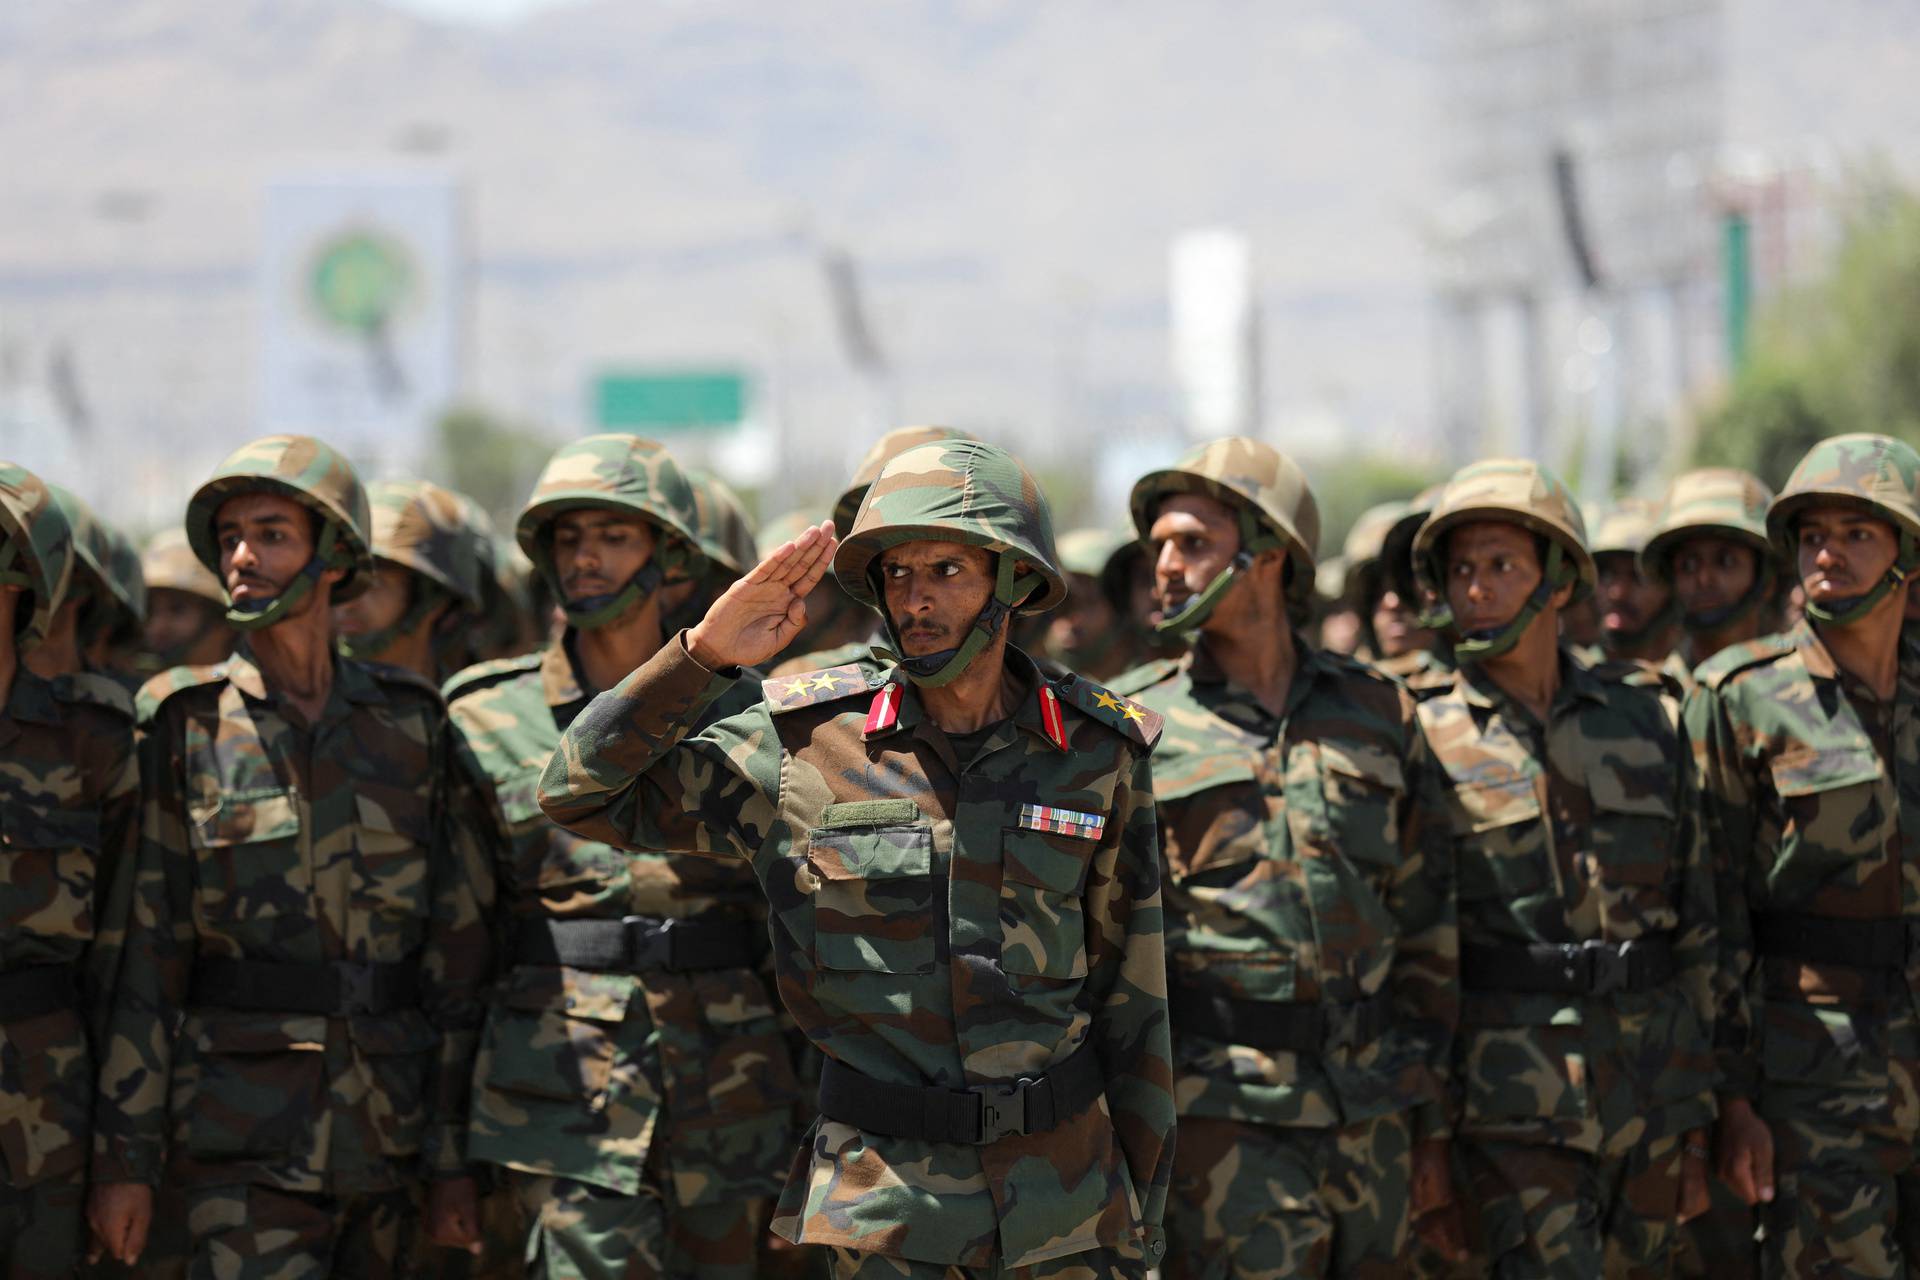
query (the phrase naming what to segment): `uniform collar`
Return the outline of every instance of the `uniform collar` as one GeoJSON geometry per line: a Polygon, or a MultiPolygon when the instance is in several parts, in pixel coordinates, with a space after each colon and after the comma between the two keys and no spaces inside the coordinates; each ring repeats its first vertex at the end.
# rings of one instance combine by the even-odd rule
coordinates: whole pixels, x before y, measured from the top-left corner
{"type": "Polygon", "coordinates": [[[17,722],[45,725],[57,725],[63,722],[64,717],[52,683],[38,676],[21,663],[16,668],[16,673],[6,708],[6,717],[17,722]]]}
{"type": "MultiPolygon", "coordinates": [[[[1251,692],[1228,677],[1219,665],[1202,634],[1180,662],[1194,686],[1207,686],[1212,692],[1209,701],[1217,713],[1236,711],[1259,725],[1275,719],[1251,692]]],[[[1296,664],[1285,702],[1283,719],[1290,717],[1307,698],[1316,683],[1331,676],[1334,669],[1325,654],[1311,644],[1296,630],[1293,635],[1296,664]]]]}
{"type": "MultiPolygon", "coordinates": [[[[1054,722],[1059,728],[1058,738],[1049,725],[1049,712],[1043,700],[1054,691],[1031,658],[1010,644],[1005,650],[1005,666],[1019,687],[1013,714],[1000,724],[1011,722],[1015,728],[1033,733],[1056,750],[1065,750],[1064,709],[1056,693],[1052,704],[1061,718],[1054,722]]],[[[870,740],[912,730],[926,721],[926,713],[917,688],[896,669],[889,680],[877,687],[867,707],[867,725],[862,738],[870,740]]]]}
{"type": "Polygon", "coordinates": [[[1836,680],[1840,678],[1840,671],[1830,652],[1810,622],[1803,618],[1790,633],[1806,670],[1817,679],[1836,680]]]}
{"type": "Polygon", "coordinates": [[[547,705],[551,708],[558,708],[584,701],[587,697],[572,652],[573,629],[567,628],[560,630],[544,649],[539,669],[541,684],[547,705]]]}
{"type": "MultiPolygon", "coordinates": [[[[333,658],[333,680],[328,699],[330,705],[336,697],[353,704],[370,705],[384,704],[388,699],[366,664],[343,660],[336,654],[333,658]]],[[[263,674],[251,654],[250,649],[243,640],[224,665],[227,682],[251,700],[271,703],[276,697],[265,685],[263,674]]]]}
{"type": "MultiPolygon", "coordinates": [[[[1563,643],[1559,646],[1560,684],[1553,701],[1553,709],[1556,713],[1574,700],[1603,706],[1606,701],[1605,687],[1601,680],[1570,646],[1563,643]]],[[[1480,663],[1467,662],[1460,664],[1460,688],[1463,698],[1469,705],[1485,710],[1497,709],[1513,701],[1485,672],[1480,663]]]]}

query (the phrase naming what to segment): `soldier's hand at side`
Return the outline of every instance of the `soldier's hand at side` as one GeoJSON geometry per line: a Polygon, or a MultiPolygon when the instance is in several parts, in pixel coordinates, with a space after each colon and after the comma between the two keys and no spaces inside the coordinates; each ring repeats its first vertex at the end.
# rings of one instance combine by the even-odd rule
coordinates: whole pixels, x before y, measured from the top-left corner
{"type": "Polygon", "coordinates": [[[88,1197],[87,1216],[94,1236],[88,1250],[88,1261],[97,1263],[103,1254],[128,1267],[136,1264],[145,1247],[152,1219],[153,1190],[144,1183],[97,1183],[88,1197]]]}
{"type": "Polygon", "coordinates": [[[474,1177],[461,1176],[435,1180],[429,1186],[426,1209],[428,1233],[433,1242],[444,1247],[461,1249],[477,1257],[482,1251],[478,1189],[474,1177]]]}
{"type": "Polygon", "coordinates": [[[1464,1221],[1452,1187],[1448,1145],[1444,1140],[1430,1139],[1415,1143],[1411,1152],[1410,1216],[1416,1233],[1424,1244],[1451,1262],[1464,1264],[1469,1258],[1464,1221]]]}
{"type": "Polygon", "coordinates": [[[1749,1205],[1772,1201],[1774,1197],[1774,1145],[1767,1123],[1757,1115],[1747,1099],[1725,1099],[1716,1132],[1720,1177],[1749,1205]]]}
{"type": "Polygon", "coordinates": [[[804,628],[807,618],[804,601],[831,566],[838,543],[830,520],[775,548],[724,593],[688,633],[687,648],[694,660],[710,670],[759,664],[779,653],[804,628]]]}
{"type": "Polygon", "coordinates": [[[1710,1205],[1709,1184],[1709,1167],[1706,1130],[1693,1130],[1683,1136],[1680,1175],[1680,1197],[1677,1217],[1679,1222],[1688,1222],[1706,1212],[1710,1205]]]}

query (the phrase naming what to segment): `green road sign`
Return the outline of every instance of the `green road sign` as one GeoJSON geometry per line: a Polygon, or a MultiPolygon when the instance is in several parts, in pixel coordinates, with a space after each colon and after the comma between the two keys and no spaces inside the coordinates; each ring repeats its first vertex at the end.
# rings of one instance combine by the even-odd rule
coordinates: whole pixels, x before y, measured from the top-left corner
{"type": "Polygon", "coordinates": [[[594,420],[601,429],[694,429],[736,426],[745,416],[747,393],[746,379],[741,373],[721,370],[683,370],[679,371],[619,371],[600,374],[593,385],[594,420]]]}

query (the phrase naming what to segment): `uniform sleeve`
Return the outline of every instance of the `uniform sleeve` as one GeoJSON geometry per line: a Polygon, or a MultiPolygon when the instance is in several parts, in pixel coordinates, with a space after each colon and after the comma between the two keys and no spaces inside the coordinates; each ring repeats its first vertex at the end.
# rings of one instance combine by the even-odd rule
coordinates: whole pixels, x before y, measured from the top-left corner
{"type": "Polygon", "coordinates": [[[596,697],[567,729],[540,782],[539,801],[548,818],[586,838],[621,847],[712,856],[751,856],[773,830],[782,756],[770,714],[758,703],[695,732],[703,717],[735,688],[738,677],[709,672],[686,652],[684,631],[613,689],[596,697]]]}
{"type": "Polygon", "coordinates": [[[165,1164],[173,1032],[185,997],[196,946],[190,903],[192,862],[179,763],[169,750],[164,721],[146,728],[139,750],[141,781],[138,844],[124,948],[108,1016],[94,1134],[92,1177],[97,1182],[140,1182],[157,1185],[165,1164]]]}
{"type": "Polygon", "coordinates": [[[1711,879],[1715,921],[1714,963],[1709,987],[1719,1092],[1726,1097],[1751,1097],[1757,1086],[1752,1013],[1746,995],[1746,979],[1754,960],[1745,876],[1756,836],[1751,810],[1754,803],[1722,696],[1703,684],[1691,693],[1683,710],[1683,730],[1689,748],[1703,845],[1702,862],[1711,879]]]}
{"type": "Polygon", "coordinates": [[[1119,1142],[1125,1154],[1150,1241],[1158,1241],[1171,1169],[1175,1120],[1157,828],[1151,771],[1143,751],[1115,794],[1107,846],[1100,851],[1086,891],[1089,926],[1089,990],[1093,1000],[1092,1030],[1107,1076],[1107,1096],[1119,1142]]]}
{"type": "MultiPolygon", "coordinates": [[[[1678,846],[1681,859],[1677,923],[1673,952],[1677,980],[1704,1034],[1715,1026],[1720,959],[1720,917],[1718,895],[1717,857],[1707,837],[1701,789],[1697,781],[1697,767],[1683,731],[1675,800],[1678,846]]],[[[1697,1055],[1700,1079],[1713,1080],[1717,1066],[1711,1039],[1703,1038],[1689,1057],[1697,1055]]]]}
{"type": "Polygon", "coordinates": [[[115,751],[109,757],[106,786],[100,802],[101,836],[95,878],[96,892],[94,936],[83,971],[90,1042],[94,1047],[96,1064],[101,1061],[109,1032],[113,989],[116,982],[130,918],[140,834],[140,801],[139,770],[131,724],[125,724],[115,751]]]}
{"type": "Polygon", "coordinates": [[[1403,1082],[1403,1093],[1418,1100],[1411,1115],[1414,1140],[1445,1139],[1452,1135],[1447,1100],[1452,1041],[1460,1014],[1461,996],[1453,845],[1447,823],[1442,774],[1409,705],[1406,716],[1411,734],[1401,826],[1402,861],[1388,889],[1387,905],[1400,929],[1395,961],[1388,977],[1396,1016],[1393,1033],[1413,1038],[1418,1051],[1401,1059],[1426,1063],[1426,1076],[1403,1082]]]}

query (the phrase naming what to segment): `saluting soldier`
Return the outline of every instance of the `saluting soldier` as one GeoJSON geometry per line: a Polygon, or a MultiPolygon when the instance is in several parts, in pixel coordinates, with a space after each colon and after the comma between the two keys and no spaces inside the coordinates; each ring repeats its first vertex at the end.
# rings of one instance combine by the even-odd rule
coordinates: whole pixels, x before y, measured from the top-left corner
{"type": "Polygon", "coordinates": [[[692,529],[703,557],[703,566],[699,574],[666,588],[662,628],[663,634],[671,634],[697,622],[714,600],[756,564],[760,558],[752,521],[739,497],[718,478],[696,469],[685,469],[684,473],[693,497],[695,518],[692,529]]]}
{"type": "Polygon", "coordinates": [[[1761,1273],[1771,1276],[1910,1276],[1920,1254],[1920,1021],[1914,1005],[1920,884],[1905,850],[1907,829],[1920,830],[1913,779],[1920,768],[1920,652],[1901,638],[1906,586],[1920,564],[1920,453],[1892,437],[1862,434],[1834,437],[1811,448],[1767,511],[1767,527],[1778,553],[1796,565],[1807,617],[1790,631],[1727,648],[1701,666],[1684,715],[1707,795],[1709,826],[1722,867],[1720,1022],[1721,1115],[1717,1155],[1721,1173],[1761,1217],[1761,1273]]]}
{"type": "Polygon", "coordinates": [[[779,991],[801,1030],[825,1055],[818,1119],[793,1165],[774,1224],[788,1240],[829,1246],[837,1276],[1140,1276],[1158,1257],[1173,1117],[1160,902],[1149,755],[1159,718],[1077,676],[1050,683],[1006,638],[1013,614],[1055,607],[1064,594],[1045,502],[1030,474],[1004,449],[953,439],[909,449],[884,466],[838,551],[829,522],[776,549],[705,615],[573,722],[540,784],[545,812],[587,839],[747,859],[768,898],[779,991]],[[802,602],[831,565],[848,594],[879,611],[896,660],[857,662],[767,682],[762,700],[715,721],[709,709],[733,695],[740,671],[780,651],[805,624],[802,602]]]}
{"type": "Polygon", "coordinates": [[[1588,665],[1558,640],[1558,610],[1596,584],[1581,515],[1565,485],[1535,462],[1502,458],[1468,466],[1451,479],[1413,547],[1431,580],[1445,584],[1459,666],[1452,688],[1419,701],[1418,716],[1439,769],[1456,870],[1463,1011],[1454,1050],[1455,1148],[1477,1249],[1496,1276],[1637,1277],[1669,1274],[1676,1222],[1706,1204],[1705,1127],[1713,1116],[1710,983],[1715,961],[1714,900],[1689,764],[1670,712],[1634,664],[1588,665]]]}
{"type": "Polygon", "coordinates": [[[435,685],[466,664],[470,632],[482,611],[482,574],[492,561],[481,537],[469,524],[467,509],[455,494],[425,481],[388,481],[368,489],[374,570],[370,586],[332,607],[340,652],[353,660],[398,666],[435,685]]]}
{"type": "MultiPolygon", "coordinates": [[[[476,1070],[471,1153],[502,1170],[527,1224],[526,1253],[536,1275],[559,1277],[755,1277],[796,1263],[769,1253],[767,1225],[792,1152],[798,1089],[766,970],[765,904],[747,867],[667,852],[665,843],[626,849],[574,835],[543,816],[535,798],[540,771],[589,700],[661,650],[664,593],[705,573],[692,493],[680,469],[658,444],[629,435],[604,433],[568,444],[550,460],[516,526],[519,543],[564,606],[567,625],[540,652],[470,667],[446,687],[463,765],[483,797],[505,959],[476,1070]]],[[[757,682],[745,680],[722,709],[743,708],[758,697],[757,682]]]]}
{"type": "MultiPolygon", "coordinates": [[[[1434,840],[1431,766],[1407,690],[1360,662],[1313,648],[1288,619],[1313,590],[1319,511],[1304,475],[1288,457],[1254,439],[1231,437],[1207,443],[1133,487],[1134,524],[1155,555],[1164,627],[1195,638],[1187,657],[1134,671],[1118,685],[1165,721],[1153,768],[1164,865],[1178,1128],[1163,1274],[1171,1279],[1279,1276],[1401,1277],[1410,1268],[1410,1223],[1417,1212],[1440,1247],[1462,1257],[1465,1243],[1447,1214],[1448,1049],[1459,1000],[1448,844],[1434,840]]],[[[1376,512],[1376,523],[1390,524],[1399,507],[1376,512]]]]}
{"type": "Polygon", "coordinates": [[[448,812],[445,712],[435,689],[407,673],[335,656],[328,611],[333,597],[364,591],[372,575],[366,496],[347,461],[311,437],[274,435],[237,450],[191,498],[185,523],[195,554],[227,584],[228,619],[247,639],[229,661],[159,675],[141,691],[143,814],[135,903],[101,1088],[113,1104],[96,1134],[90,1218],[116,1259],[138,1261],[161,1179],[185,1196],[190,1275],[395,1275],[402,1267],[424,1181],[432,1178],[429,1211],[450,1243],[461,1225],[444,1219],[465,1185],[464,1086],[472,1059],[489,946],[476,892],[486,870],[448,812]]]}
{"type": "Polygon", "coordinates": [[[84,1238],[83,1200],[93,1118],[108,1102],[95,1103],[96,1074],[131,891],[139,798],[131,700],[117,684],[94,673],[71,671],[44,678],[23,661],[42,645],[63,602],[75,559],[73,533],[47,485],[17,465],[0,462],[0,1273],[22,1280],[72,1276],[79,1262],[84,1238]]]}

